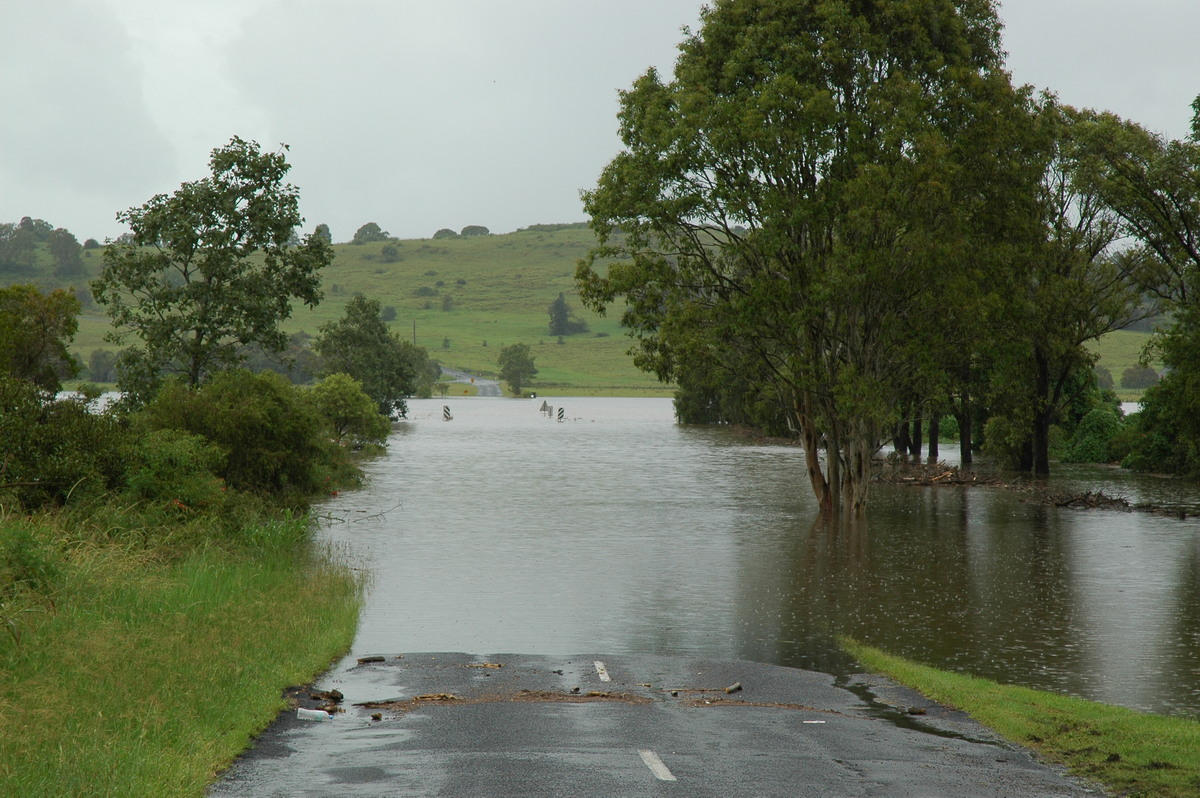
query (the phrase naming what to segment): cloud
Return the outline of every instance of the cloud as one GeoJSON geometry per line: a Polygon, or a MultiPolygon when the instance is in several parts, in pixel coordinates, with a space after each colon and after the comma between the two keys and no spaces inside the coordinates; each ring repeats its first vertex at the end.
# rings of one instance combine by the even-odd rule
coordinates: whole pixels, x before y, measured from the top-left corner
{"type": "Polygon", "coordinates": [[[616,130],[617,89],[625,87],[655,59],[671,63],[680,26],[696,15],[697,4],[672,0],[679,16],[637,3],[484,2],[477,0],[438,2],[351,2],[338,5],[336,15],[322,2],[280,2],[262,7],[230,44],[226,55],[239,92],[265,111],[269,136],[292,146],[293,175],[312,223],[329,223],[337,240],[348,239],[359,225],[372,220],[399,236],[429,236],[438,228],[481,224],[500,231],[535,223],[583,219],[578,190],[593,184],[603,165],[618,149],[616,130]],[[270,31],[283,53],[256,46],[270,31]]]}
{"type": "Polygon", "coordinates": [[[140,70],[131,55],[131,43],[118,21],[102,7],[86,2],[16,4],[5,12],[4,26],[0,26],[0,73],[5,76],[5,124],[0,127],[0,184],[22,187],[21,192],[6,190],[0,198],[0,219],[15,220],[25,215],[37,216],[55,224],[66,224],[59,213],[72,208],[71,223],[98,217],[110,219],[125,206],[112,204],[118,196],[138,201],[172,157],[172,148],[151,119],[142,90],[140,70]]]}

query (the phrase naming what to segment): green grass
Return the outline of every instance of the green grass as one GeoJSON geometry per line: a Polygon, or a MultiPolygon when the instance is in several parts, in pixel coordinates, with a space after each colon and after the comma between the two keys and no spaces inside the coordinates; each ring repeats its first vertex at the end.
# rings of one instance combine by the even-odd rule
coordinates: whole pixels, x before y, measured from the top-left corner
{"type": "MultiPolygon", "coordinates": [[[[151,546],[105,541],[103,529],[81,534],[65,516],[37,518],[36,529],[44,544],[60,552],[59,573],[50,594],[8,594],[3,612],[12,632],[0,640],[0,795],[204,796],[206,787],[283,707],[282,688],[308,681],[350,647],[362,592],[353,572],[295,538],[303,535],[304,518],[245,530],[257,545],[165,541],[151,546]]],[[[0,525],[27,522],[0,518],[0,525]]]]}
{"type": "MultiPolygon", "coordinates": [[[[606,318],[582,308],[573,279],[576,263],[594,243],[591,231],[582,226],[534,228],[507,234],[450,239],[419,239],[394,242],[400,260],[385,263],[382,242],[361,245],[335,244],[335,262],[322,274],[326,298],[316,309],[298,308],[284,326],[290,332],[304,331],[315,334],[321,325],[339,318],[348,300],[359,292],[397,311],[391,327],[407,339],[413,339],[446,366],[494,376],[501,345],[527,342],[532,348],[539,374],[531,388],[545,394],[670,395],[672,390],[635,368],[627,351],[632,343],[619,324],[620,308],[611,309],[606,318]],[[549,332],[549,307],[561,291],[576,315],[588,323],[590,332],[565,337],[561,345],[549,332]],[[445,296],[450,298],[449,310],[443,310],[445,296]],[[421,288],[432,295],[417,296],[421,288]]],[[[1109,334],[1089,346],[1118,384],[1125,369],[1136,365],[1149,334],[1123,331],[1109,334]]],[[[100,308],[89,308],[82,315],[72,350],[85,362],[93,350],[114,347],[102,340],[110,324],[100,308]]],[[[85,266],[94,273],[101,266],[99,250],[86,253],[85,266]]],[[[1143,392],[1117,388],[1122,401],[1137,401],[1143,392]]]]}
{"type": "MultiPolygon", "coordinates": [[[[358,292],[397,312],[391,328],[407,340],[414,340],[445,366],[494,377],[501,346],[516,343],[530,344],[539,373],[529,389],[552,395],[671,395],[672,390],[636,368],[627,352],[632,343],[619,324],[619,308],[602,317],[583,308],[574,286],[574,268],[593,243],[592,233],[583,226],[547,230],[531,229],[507,234],[450,239],[423,239],[394,242],[401,260],[385,263],[382,242],[362,245],[335,244],[335,263],[323,273],[324,301],[314,309],[299,307],[284,325],[286,331],[316,333],[321,325],[340,318],[348,301],[358,292]],[[549,331],[549,307],[561,291],[574,314],[589,324],[589,332],[563,337],[561,345],[549,331]],[[450,297],[449,310],[444,309],[444,297],[450,297]],[[433,295],[418,296],[420,288],[433,295]]],[[[89,308],[82,314],[72,350],[85,363],[93,350],[116,348],[102,339],[110,326],[101,308],[89,308]]],[[[99,253],[87,260],[88,268],[99,267],[99,253]]]]}
{"type": "MultiPolygon", "coordinates": [[[[1126,369],[1137,366],[1143,350],[1151,337],[1151,333],[1128,331],[1117,331],[1106,335],[1090,344],[1088,348],[1099,356],[1098,365],[1108,369],[1118,387],[1114,389],[1121,400],[1130,402],[1139,400],[1143,392],[1141,389],[1124,389],[1119,387],[1122,375],[1126,369]]],[[[1151,363],[1156,367],[1161,367],[1159,363],[1151,363]]]]}
{"type": "Polygon", "coordinates": [[[1103,784],[1120,795],[1144,798],[1181,798],[1200,795],[1200,723],[1188,718],[1160,716],[1017,686],[1003,685],[989,680],[940,670],[892,655],[844,638],[842,646],[864,666],[917,690],[937,702],[960,709],[1008,739],[1035,750],[1043,759],[1066,766],[1074,774],[1103,784]]]}

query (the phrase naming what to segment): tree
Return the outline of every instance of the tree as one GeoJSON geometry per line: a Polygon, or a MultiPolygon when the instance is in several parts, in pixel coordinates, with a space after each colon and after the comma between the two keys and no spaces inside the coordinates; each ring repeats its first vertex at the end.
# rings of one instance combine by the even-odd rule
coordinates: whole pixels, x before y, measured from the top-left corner
{"type": "Polygon", "coordinates": [[[370,445],[383,445],[391,428],[388,419],[378,413],[376,402],[363,391],[361,383],[345,374],[332,374],[322,380],[310,390],[309,397],[320,414],[329,422],[338,443],[360,448],[370,445]]]}
{"type": "Polygon", "coordinates": [[[380,302],[355,295],[347,305],[341,319],[321,326],[312,347],[323,358],[323,372],[328,375],[342,373],[360,382],[363,391],[375,401],[380,414],[405,416],[407,412],[406,398],[418,392],[423,365],[427,358],[423,349],[403,340],[388,328],[381,318],[380,302]]]}
{"type": "Polygon", "coordinates": [[[37,243],[34,237],[29,231],[11,223],[0,224],[0,272],[29,273],[33,271],[36,261],[36,251],[37,243]]]}
{"type": "Polygon", "coordinates": [[[314,229],[313,235],[322,239],[327,243],[332,244],[332,237],[330,229],[328,225],[324,223],[319,223],[314,229]]]}
{"type": "Polygon", "coordinates": [[[484,235],[489,235],[490,231],[487,227],[478,225],[468,225],[463,228],[460,234],[463,237],[479,236],[484,235]]]}
{"type": "Polygon", "coordinates": [[[1145,260],[1136,252],[1117,248],[1122,232],[1119,218],[1104,204],[1090,176],[1090,153],[1080,143],[1079,124],[1087,125],[1089,116],[1047,101],[1034,114],[1042,137],[1041,156],[1043,175],[1037,194],[1040,224],[1025,241],[1015,235],[1008,268],[996,276],[996,318],[990,327],[1001,332],[988,348],[991,364],[992,417],[986,434],[991,447],[1008,450],[1016,467],[1043,476],[1049,473],[1050,430],[1067,407],[1094,384],[1091,376],[1095,357],[1084,345],[1129,323],[1143,307],[1137,277],[1145,260]]]}
{"type": "Polygon", "coordinates": [[[116,370],[117,354],[108,349],[95,349],[89,357],[87,366],[88,374],[88,379],[93,382],[102,383],[111,383],[116,382],[117,376],[116,370]]]}
{"type": "Polygon", "coordinates": [[[1101,195],[1126,226],[1124,232],[1137,238],[1154,256],[1140,280],[1143,290],[1160,298],[1173,323],[1153,340],[1145,359],[1157,354],[1168,369],[1161,382],[1143,395],[1143,410],[1135,416],[1126,463],[1137,469],[1200,474],[1200,429],[1195,415],[1200,403],[1200,261],[1200,95],[1194,100],[1191,135],[1184,141],[1168,140],[1108,113],[1092,117],[1084,130],[1094,166],[1092,176],[1101,195]]]}
{"type": "Polygon", "coordinates": [[[83,248],[74,235],[64,228],[56,228],[47,236],[47,247],[54,260],[54,275],[60,277],[68,277],[83,274],[85,270],[81,255],[83,248]]]}
{"type": "Polygon", "coordinates": [[[573,313],[562,292],[558,296],[549,307],[549,329],[551,335],[561,336],[585,332],[589,329],[586,323],[574,317],[573,313]]]}
{"type": "Polygon", "coordinates": [[[432,238],[437,239],[458,238],[459,234],[453,230],[448,228],[442,228],[435,232],[432,238]]]}
{"type": "Polygon", "coordinates": [[[353,238],[350,243],[356,245],[362,245],[367,243],[392,240],[388,232],[382,230],[378,224],[374,222],[368,222],[360,227],[355,233],[353,238]]]}
{"type": "Polygon", "coordinates": [[[498,357],[498,363],[500,367],[500,379],[508,383],[513,394],[519,396],[522,392],[522,388],[538,373],[528,344],[519,343],[502,347],[498,357]]]}
{"type": "Polygon", "coordinates": [[[182,375],[188,384],[195,386],[213,373],[241,362],[243,347],[254,342],[275,353],[288,346],[279,324],[291,315],[293,299],[313,308],[321,299],[319,271],[333,261],[332,247],[323,237],[310,233],[297,247],[288,244],[301,220],[297,188],[283,182],[289,167],[283,152],[262,153],[258,144],[235,137],[226,145],[211,152],[209,177],[182,185],[173,195],[157,195],[143,205],[117,214],[132,230],[128,240],[111,244],[104,252],[105,271],[91,284],[97,300],[106,306],[116,329],[107,339],[120,345],[131,332],[140,342],[122,354],[122,389],[144,400],[167,372],[182,375]]]}
{"type": "Polygon", "coordinates": [[[14,285],[0,289],[0,374],[29,382],[41,389],[53,393],[61,390],[61,380],[76,375],[78,366],[68,348],[78,328],[79,301],[69,293],[60,289],[44,295],[31,285],[14,285]]]}
{"type": "Polygon", "coordinates": [[[701,30],[684,40],[671,83],[664,83],[653,68],[621,95],[620,130],[625,149],[606,167],[596,188],[583,195],[599,243],[575,275],[585,304],[597,310],[623,300],[623,321],[640,344],[634,362],[665,380],[676,380],[690,368],[689,354],[708,351],[752,364],[760,394],[777,401],[804,445],[809,482],[823,512],[855,516],[865,508],[871,458],[896,417],[903,398],[924,393],[933,368],[928,354],[943,345],[942,310],[979,282],[975,272],[998,257],[975,236],[1036,179],[1013,150],[1024,106],[1002,69],[998,20],[992,2],[939,0],[856,3],[809,0],[722,0],[703,10],[701,30]]]}

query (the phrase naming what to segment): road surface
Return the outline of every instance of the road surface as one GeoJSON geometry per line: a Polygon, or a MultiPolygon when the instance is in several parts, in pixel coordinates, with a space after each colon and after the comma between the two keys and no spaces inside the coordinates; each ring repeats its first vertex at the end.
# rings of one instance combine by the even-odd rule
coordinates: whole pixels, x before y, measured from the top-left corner
{"type": "MultiPolygon", "coordinates": [[[[643,656],[539,656],[383,653],[373,662],[350,658],[318,685],[321,690],[338,689],[344,697],[330,721],[299,720],[296,711],[285,712],[212,790],[211,796],[483,796],[600,798],[671,795],[693,798],[781,798],[873,796],[937,798],[1072,797],[1098,794],[1035,762],[1028,751],[1003,742],[971,720],[878,677],[859,676],[840,686],[831,675],[757,663],[643,656]]],[[[301,706],[312,709],[320,704],[306,689],[298,694],[301,706]]]]}

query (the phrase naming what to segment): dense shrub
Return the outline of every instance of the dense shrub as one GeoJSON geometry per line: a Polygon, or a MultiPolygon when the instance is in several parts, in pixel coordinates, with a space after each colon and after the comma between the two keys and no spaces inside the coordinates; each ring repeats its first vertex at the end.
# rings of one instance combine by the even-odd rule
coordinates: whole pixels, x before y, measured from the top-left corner
{"type": "Polygon", "coordinates": [[[171,503],[181,508],[218,507],[224,502],[225,486],[217,475],[223,468],[225,457],[221,449],[200,436],[182,430],[170,429],[149,430],[139,441],[129,471],[127,482],[130,494],[137,499],[171,503]]]}
{"type": "Polygon", "coordinates": [[[321,489],[333,465],[340,459],[323,419],[299,389],[274,372],[254,374],[241,369],[220,373],[196,389],[174,379],[168,382],[138,416],[145,430],[166,429],[184,430],[217,445],[226,456],[218,474],[231,488],[259,493],[309,495],[321,489]]]}
{"type": "Polygon", "coordinates": [[[1086,414],[1076,426],[1062,453],[1061,459],[1065,462],[1092,463],[1111,462],[1114,458],[1110,444],[1122,427],[1120,413],[1108,406],[1098,406],[1086,414]]]}
{"type": "Polygon", "coordinates": [[[384,444],[392,426],[388,419],[379,413],[376,402],[362,390],[362,383],[345,374],[338,373],[326,377],[311,389],[308,395],[314,406],[331,427],[338,442],[359,448],[384,444]]]}
{"type": "Polygon", "coordinates": [[[15,502],[28,511],[100,495],[123,486],[126,462],[131,439],[123,425],[113,416],[89,412],[87,397],[56,399],[25,380],[0,377],[0,503],[15,502]]]}

